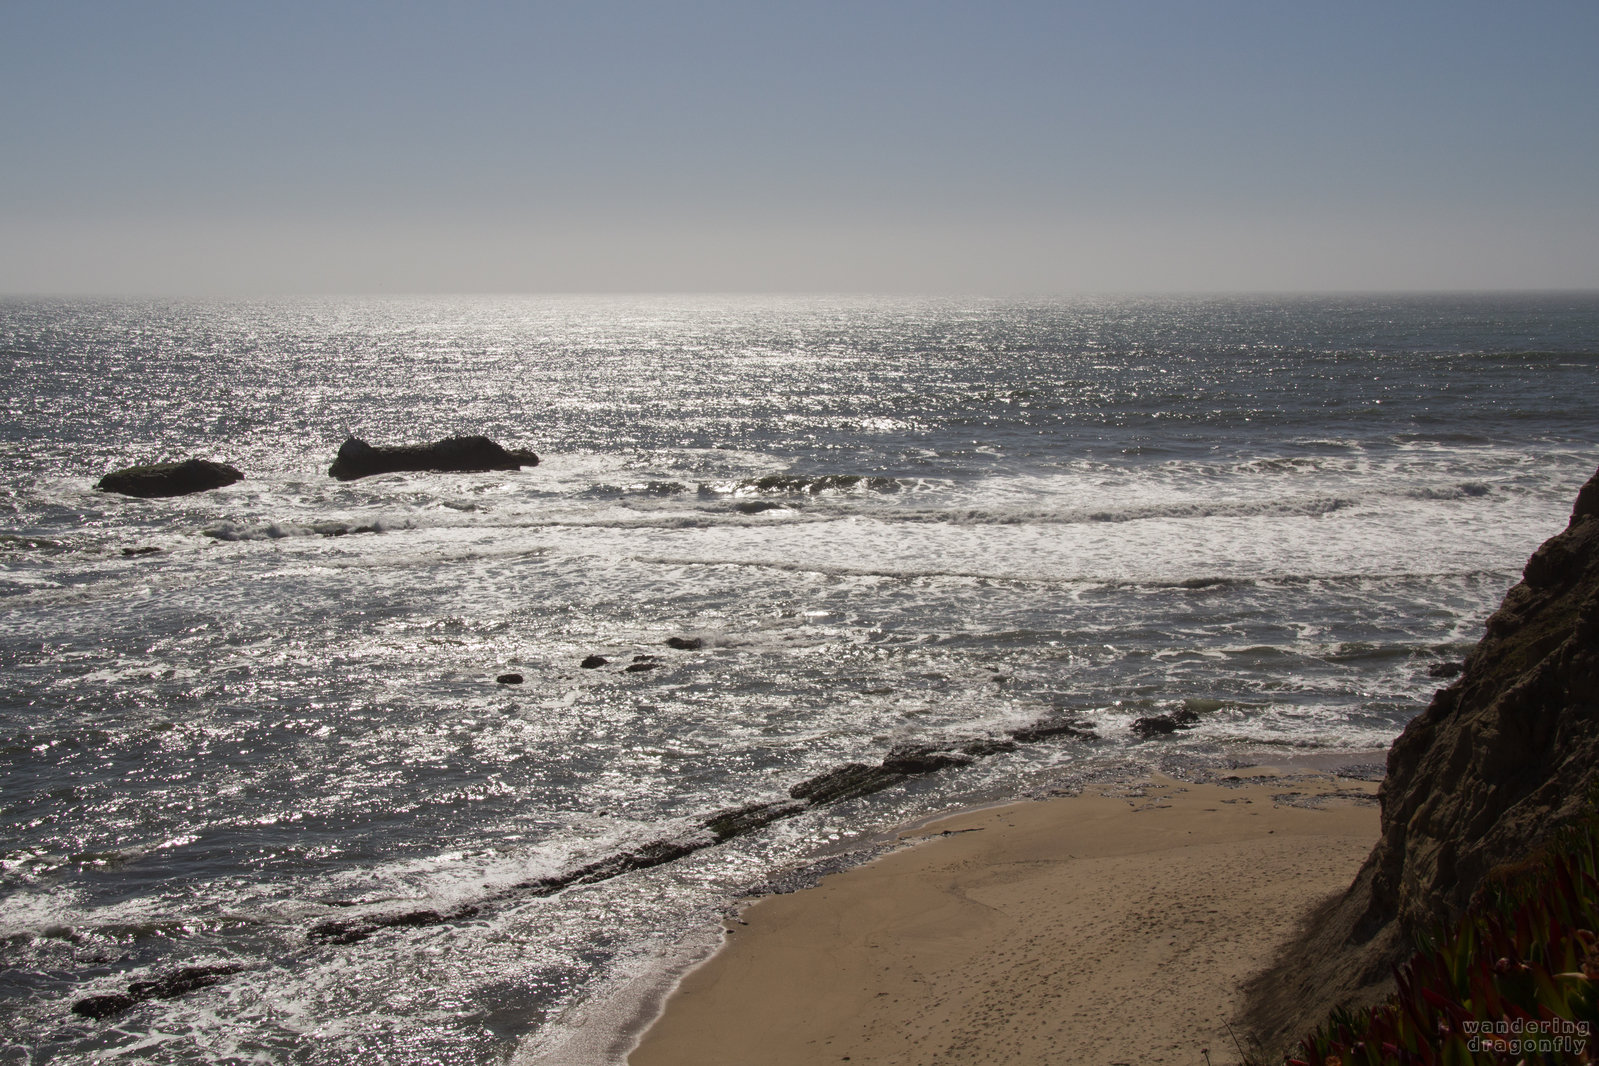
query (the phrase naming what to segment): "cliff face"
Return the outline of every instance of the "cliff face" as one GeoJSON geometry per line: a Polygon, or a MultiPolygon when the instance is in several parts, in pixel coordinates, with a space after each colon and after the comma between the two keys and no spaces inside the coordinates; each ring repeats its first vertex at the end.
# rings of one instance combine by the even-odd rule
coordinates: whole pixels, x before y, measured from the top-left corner
{"type": "Polygon", "coordinates": [[[1391,747],[1382,791],[1382,837],[1346,895],[1323,907],[1275,968],[1251,984],[1248,1023],[1267,1048],[1285,1047],[1319,1023],[1338,1003],[1372,1001],[1387,992],[1390,968],[1410,955],[1414,934],[1456,920],[1491,868],[1522,861],[1554,828],[1583,808],[1599,768],[1599,476],[1599,471],[1580,491],[1568,528],[1538,549],[1494,615],[1456,682],[1439,691],[1391,747]]]}

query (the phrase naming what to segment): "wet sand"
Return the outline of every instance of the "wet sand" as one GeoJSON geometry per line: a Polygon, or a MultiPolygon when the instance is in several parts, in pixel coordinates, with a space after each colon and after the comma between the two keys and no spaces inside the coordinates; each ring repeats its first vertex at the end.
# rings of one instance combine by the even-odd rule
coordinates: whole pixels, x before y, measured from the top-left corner
{"type": "Polygon", "coordinates": [[[923,841],[794,893],[759,899],[730,922],[722,950],[686,975],[628,1060],[630,1066],[795,1066],[817,1064],[1114,1064],[1237,1062],[1242,1058],[1227,1027],[1241,1008],[1239,985],[1268,962],[1313,904],[1347,887],[1379,834],[1375,784],[1315,773],[1256,770],[1237,780],[1195,785],[1169,780],[1088,789],[1081,795],[963,813],[902,834],[907,841],[923,841]]]}

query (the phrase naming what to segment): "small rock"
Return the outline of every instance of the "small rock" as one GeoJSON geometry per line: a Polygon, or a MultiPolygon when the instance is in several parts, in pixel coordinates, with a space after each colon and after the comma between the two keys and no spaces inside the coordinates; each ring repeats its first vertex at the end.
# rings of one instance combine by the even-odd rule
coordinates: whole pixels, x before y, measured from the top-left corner
{"type": "Polygon", "coordinates": [[[163,548],[151,546],[144,547],[124,547],[121,551],[122,555],[128,557],[142,556],[155,554],[163,552],[163,548]]]}
{"type": "Polygon", "coordinates": [[[674,636],[666,640],[666,645],[677,650],[698,650],[704,647],[704,639],[696,638],[687,638],[674,636]]]}
{"type": "Polygon", "coordinates": [[[183,461],[152,464],[121,469],[105,475],[96,485],[98,490],[142,498],[151,498],[181,496],[227,486],[245,478],[242,473],[230,465],[197,459],[183,461]]]}
{"type": "Polygon", "coordinates": [[[1146,739],[1156,736],[1170,734],[1176,731],[1178,725],[1171,715],[1160,715],[1140,718],[1134,721],[1130,727],[1133,732],[1146,739]]]}
{"type": "Polygon", "coordinates": [[[636,661],[625,668],[625,672],[635,673],[648,671],[656,669],[659,665],[657,662],[645,660],[646,661],[636,661]]]}
{"type": "Polygon", "coordinates": [[[581,661],[580,667],[584,669],[595,669],[607,665],[609,660],[603,656],[597,655],[590,655],[581,661]]]}
{"type": "Polygon", "coordinates": [[[518,685],[524,683],[524,678],[522,674],[513,672],[499,675],[496,678],[497,683],[505,685],[518,685]]]}

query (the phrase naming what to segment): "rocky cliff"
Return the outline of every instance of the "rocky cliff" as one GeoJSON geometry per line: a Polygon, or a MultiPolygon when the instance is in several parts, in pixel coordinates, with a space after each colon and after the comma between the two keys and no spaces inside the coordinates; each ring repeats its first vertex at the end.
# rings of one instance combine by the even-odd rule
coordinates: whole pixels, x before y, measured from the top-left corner
{"type": "Polygon", "coordinates": [[[1456,920],[1490,870],[1523,861],[1555,827],[1573,818],[1588,802],[1599,770],[1599,475],[1598,471],[1580,491],[1568,528],[1538,548],[1494,615],[1456,682],[1439,691],[1391,747],[1382,791],[1382,836],[1349,890],[1316,913],[1276,966],[1252,982],[1246,1021],[1266,1049],[1289,1047],[1340,1004],[1371,1002],[1390,991],[1390,970],[1413,949],[1414,935],[1456,920]]]}

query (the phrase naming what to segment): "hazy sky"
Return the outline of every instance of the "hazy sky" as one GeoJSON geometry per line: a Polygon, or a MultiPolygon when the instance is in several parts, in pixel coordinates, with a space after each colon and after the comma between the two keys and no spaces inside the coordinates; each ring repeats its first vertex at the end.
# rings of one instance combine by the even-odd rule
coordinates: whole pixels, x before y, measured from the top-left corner
{"type": "Polygon", "coordinates": [[[1448,0],[1007,2],[481,3],[3,2],[0,23],[0,293],[181,293],[774,290],[1015,292],[1599,287],[1599,1],[1448,0]]]}

